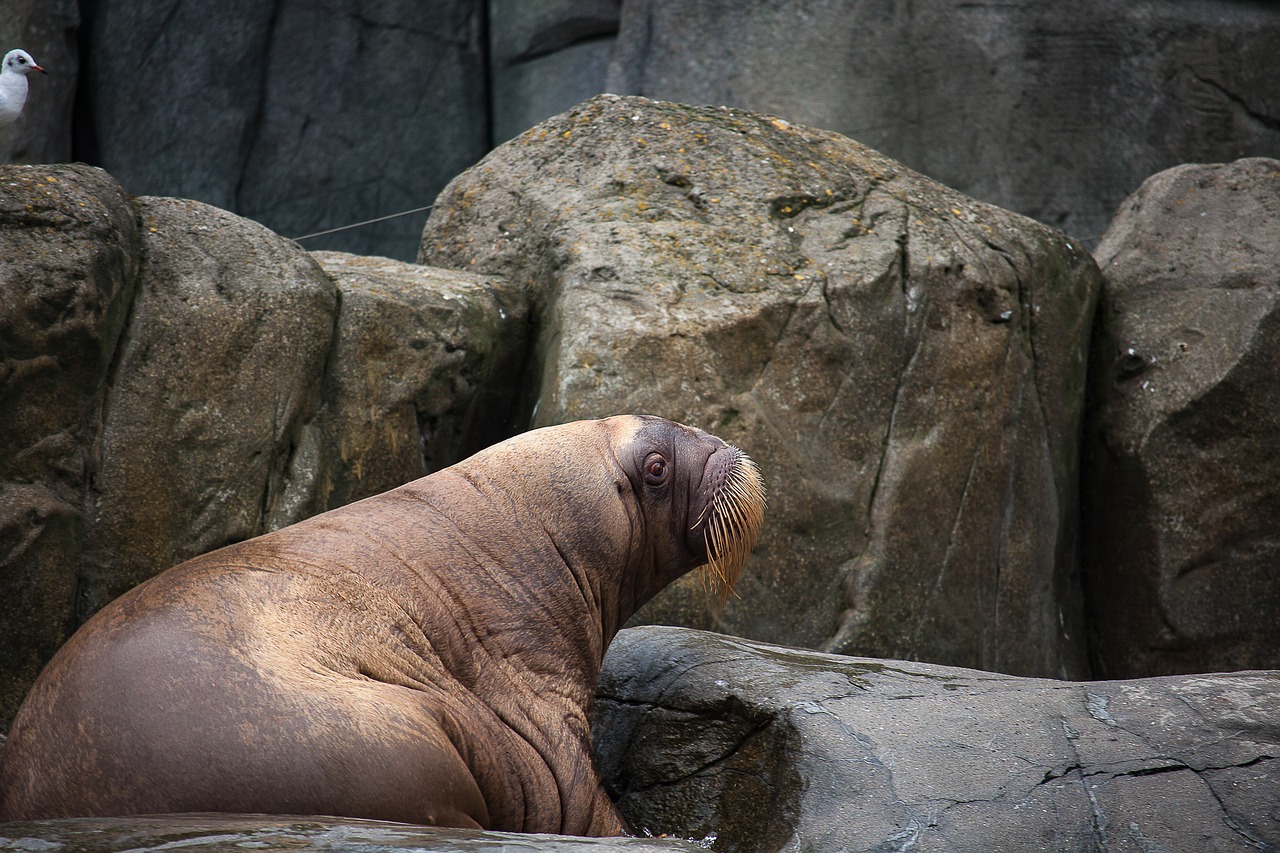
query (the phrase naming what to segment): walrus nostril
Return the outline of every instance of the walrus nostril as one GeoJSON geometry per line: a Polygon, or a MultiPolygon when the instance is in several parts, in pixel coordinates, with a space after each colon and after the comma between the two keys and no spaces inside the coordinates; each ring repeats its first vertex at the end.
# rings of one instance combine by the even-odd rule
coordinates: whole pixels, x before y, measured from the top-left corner
{"type": "Polygon", "coordinates": [[[728,446],[730,457],[713,471],[712,495],[694,526],[704,525],[703,535],[706,546],[707,560],[703,572],[704,583],[715,587],[723,603],[732,591],[753,548],[763,522],[765,503],[765,488],[758,467],[748,456],[736,447],[728,446]]]}

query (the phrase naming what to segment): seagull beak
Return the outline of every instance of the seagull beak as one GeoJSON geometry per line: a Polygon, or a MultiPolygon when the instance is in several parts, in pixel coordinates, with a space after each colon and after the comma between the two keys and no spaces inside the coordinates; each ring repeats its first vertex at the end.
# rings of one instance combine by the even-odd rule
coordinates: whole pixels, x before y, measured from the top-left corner
{"type": "Polygon", "coordinates": [[[49,73],[39,65],[33,64],[30,66],[31,70],[38,71],[41,73],[45,74],[49,73]]]}

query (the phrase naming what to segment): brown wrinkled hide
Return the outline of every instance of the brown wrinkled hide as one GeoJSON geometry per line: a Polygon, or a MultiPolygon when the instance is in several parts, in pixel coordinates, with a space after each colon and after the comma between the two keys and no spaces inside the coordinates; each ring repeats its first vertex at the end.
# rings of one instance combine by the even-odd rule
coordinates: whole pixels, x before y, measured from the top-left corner
{"type": "Polygon", "coordinates": [[[273,533],[189,561],[130,591],[95,616],[60,651],[36,683],[16,719],[0,765],[0,820],[209,811],[341,815],[451,826],[588,835],[622,834],[626,827],[599,784],[590,753],[589,723],[597,674],[608,642],[631,613],[668,583],[708,559],[703,526],[726,470],[751,462],[712,436],[661,419],[626,416],[533,430],[434,475],[273,533]]]}

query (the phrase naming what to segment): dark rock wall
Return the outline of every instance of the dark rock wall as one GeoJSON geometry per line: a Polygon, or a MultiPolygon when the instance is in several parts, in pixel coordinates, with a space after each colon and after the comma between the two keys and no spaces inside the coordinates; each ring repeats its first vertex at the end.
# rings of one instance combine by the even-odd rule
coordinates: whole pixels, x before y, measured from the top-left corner
{"type": "MultiPolygon", "coordinates": [[[[76,156],[108,168],[131,192],[198,199],[261,221],[284,236],[295,237],[429,204],[444,183],[483,154],[488,144],[482,9],[472,0],[431,3],[287,0],[194,4],[99,0],[89,5],[84,36],[87,57],[76,156]]],[[[398,218],[359,234],[357,241],[317,237],[307,248],[357,248],[364,253],[405,257],[426,216],[398,218]]]]}
{"type": "Polygon", "coordinates": [[[19,122],[0,129],[0,162],[49,163],[69,161],[72,157],[72,136],[73,112],[79,80],[79,51],[81,39],[80,3],[75,0],[3,0],[0,4],[0,56],[17,46],[25,49],[48,73],[44,75],[34,74],[29,77],[30,95],[19,122]]]}
{"type": "MultiPolygon", "coordinates": [[[[30,116],[0,134],[0,154],[17,163],[80,160],[105,167],[132,193],[194,198],[253,218],[290,238],[429,205],[447,181],[490,149],[536,123],[602,91],[763,111],[848,135],[962,192],[1043,221],[1093,245],[1119,203],[1149,175],[1182,162],[1223,162],[1243,156],[1280,156],[1280,109],[1273,81],[1280,77],[1280,6],[1231,0],[1168,0],[1140,5],[1091,0],[1070,10],[1032,0],[1003,3],[808,0],[804,2],[623,0],[451,0],[444,2],[345,0],[181,4],[168,0],[61,0],[51,3],[2,0],[5,42],[28,48],[52,73],[35,81],[30,116]]],[[[412,259],[425,212],[309,241],[306,246],[412,259]]]]}

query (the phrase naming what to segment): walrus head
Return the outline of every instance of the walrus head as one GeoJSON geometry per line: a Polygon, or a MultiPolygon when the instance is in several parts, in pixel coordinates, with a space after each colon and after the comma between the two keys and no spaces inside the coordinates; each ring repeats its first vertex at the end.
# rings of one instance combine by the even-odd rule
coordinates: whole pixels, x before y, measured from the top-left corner
{"type": "MultiPolygon", "coordinates": [[[[505,556],[494,566],[511,565],[518,583],[501,586],[521,614],[535,601],[539,607],[562,610],[570,605],[553,602],[551,578],[563,578],[559,568],[566,567],[575,584],[556,588],[571,602],[587,595],[606,644],[639,607],[681,576],[701,567],[708,586],[727,599],[742,571],[762,527],[765,501],[762,478],[755,464],[740,450],[701,430],[654,416],[621,415],[598,420],[582,420],[533,430],[491,447],[439,473],[460,492],[479,492],[490,507],[502,507],[474,537],[484,536],[488,548],[505,556]],[[506,557],[533,543],[547,544],[554,553],[538,562],[506,557]],[[493,541],[508,530],[517,538],[499,548],[493,541]],[[544,573],[536,585],[531,579],[530,569],[544,573]]],[[[456,523],[469,530],[473,522],[459,517],[456,523]]],[[[501,593],[484,587],[490,599],[501,593]]]]}
{"type": "Polygon", "coordinates": [[[639,425],[626,443],[631,457],[625,466],[643,510],[654,526],[661,527],[664,514],[668,521],[668,545],[653,593],[693,568],[702,568],[704,579],[724,600],[731,593],[754,546],[764,519],[765,489],[758,467],[743,451],[702,430],[651,416],[635,418],[639,425]]]}

